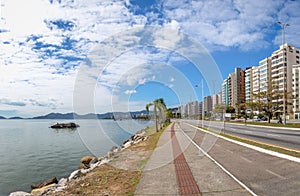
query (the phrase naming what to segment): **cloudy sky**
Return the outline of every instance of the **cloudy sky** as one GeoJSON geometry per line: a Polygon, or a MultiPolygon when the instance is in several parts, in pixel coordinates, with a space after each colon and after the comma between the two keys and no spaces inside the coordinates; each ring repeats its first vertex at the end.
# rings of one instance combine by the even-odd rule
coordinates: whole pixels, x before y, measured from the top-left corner
{"type": "Polygon", "coordinates": [[[162,96],[170,107],[195,99],[201,99],[201,88],[192,88],[204,79],[205,95],[218,91],[221,79],[226,77],[236,67],[246,67],[258,64],[258,61],[266,57],[279,47],[281,40],[280,26],[275,22],[279,20],[291,24],[286,30],[286,41],[299,47],[300,43],[300,1],[260,0],[236,0],[230,1],[212,0],[208,1],[146,0],[91,0],[87,1],[79,0],[1,0],[0,37],[0,115],[8,117],[13,116],[29,117],[54,112],[68,112],[75,111],[80,113],[137,110],[144,109],[145,103],[162,96]]]}

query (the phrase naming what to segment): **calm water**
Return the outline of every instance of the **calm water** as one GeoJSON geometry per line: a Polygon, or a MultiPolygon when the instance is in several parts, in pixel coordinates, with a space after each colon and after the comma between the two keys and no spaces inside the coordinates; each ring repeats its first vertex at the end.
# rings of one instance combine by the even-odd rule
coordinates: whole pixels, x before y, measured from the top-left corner
{"type": "Polygon", "coordinates": [[[0,195],[7,195],[11,192],[19,190],[30,191],[30,184],[41,182],[55,175],[58,179],[67,176],[73,171],[77,169],[81,157],[87,155],[104,156],[108,150],[110,150],[113,145],[117,146],[127,139],[137,131],[151,125],[150,122],[125,120],[121,121],[103,120],[76,120],[80,127],[75,130],[58,130],[47,128],[51,125],[57,122],[69,122],[71,121],[53,120],[0,120],[0,142],[1,146],[0,151],[0,195]]]}

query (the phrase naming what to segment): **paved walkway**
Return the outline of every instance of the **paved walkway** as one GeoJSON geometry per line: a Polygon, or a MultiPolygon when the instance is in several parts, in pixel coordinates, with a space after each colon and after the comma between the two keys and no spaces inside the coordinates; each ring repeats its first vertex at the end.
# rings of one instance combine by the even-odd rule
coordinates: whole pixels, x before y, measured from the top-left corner
{"type": "Polygon", "coordinates": [[[197,148],[191,143],[176,125],[176,123],[172,123],[164,132],[159,139],[157,146],[144,169],[141,179],[136,190],[135,195],[249,195],[249,193],[244,189],[209,159],[201,154],[197,148]]]}

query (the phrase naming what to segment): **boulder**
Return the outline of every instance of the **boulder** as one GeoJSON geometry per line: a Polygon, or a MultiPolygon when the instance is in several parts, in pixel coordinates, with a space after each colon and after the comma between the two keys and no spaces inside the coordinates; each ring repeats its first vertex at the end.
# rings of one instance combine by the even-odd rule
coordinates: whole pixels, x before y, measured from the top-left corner
{"type": "Polygon", "coordinates": [[[31,196],[32,194],[26,192],[20,191],[15,191],[17,192],[13,192],[8,195],[10,196],[31,196]]]}
{"type": "Polygon", "coordinates": [[[33,189],[31,192],[32,195],[40,195],[47,191],[47,190],[53,188],[51,187],[56,187],[56,184],[49,184],[49,185],[39,188],[33,189]]]}
{"type": "Polygon", "coordinates": [[[92,166],[90,165],[94,164],[98,162],[98,158],[97,157],[93,157],[95,158],[89,162],[89,166],[92,166]]]}
{"type": "Polygon", "coordinates": [[[113,146],[110,151],[113,152],[118,152],[118,148],[119,147],[113,146]]]}
{"type": "Polygon", "coordinates": [[[63,178],[59,180],[58,185],[59,186],[63,187],[66,186],[68,179],[67,178],[63,178]]]}
{"type": "Polygon", "coordinates": [[[88,166],[91,161],[95,158],[97,157],[94,156],[85,156],[81,158],[80,162],[88,166]]]}
{"type": "Polygon", "coordinates": [[[51,178],[41,183],[33,184],[31,185],[31,189],[34,189],[41,188],[50,184],[54,184],[58,183],[58,181],[56,177],[51,177],[51,178]]]}
{"type": "Polygon", "coordinates": [[[114,154],[110,151],[106,153],[108,154],[106,156],[108,159],[112,157],[113,155],[114,154]]]}
{"type": "Polygon", "coordinates": [[[98,157],[98,162],[101,162],[104,158],[105,157],[98,157]]]}
{"type": "Polygon", "coordinates": [[[82,163],[80,163],[80,165],[78,167],[79,171],[81,169],[86,169],[90,168],[86,165],[82,163]]]}
{"type": "Polygon", "coordinates": [[[68,178],[68,180],[76,179],[76,178],[80,177],[81,173],[80,170],[76,170],[72,172],[68,178]]]}

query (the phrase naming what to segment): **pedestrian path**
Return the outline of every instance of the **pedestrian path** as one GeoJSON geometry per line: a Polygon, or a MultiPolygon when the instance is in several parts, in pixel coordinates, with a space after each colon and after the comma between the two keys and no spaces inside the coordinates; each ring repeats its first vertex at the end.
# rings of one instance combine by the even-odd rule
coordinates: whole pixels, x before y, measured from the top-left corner
{"type": "Polygon", "coordinates": [[[135,195],[249,195],[249,193],[244,189],[222,170],[209,159],[201,154],[197,148],[192,144],[190,142],[174,122],[168,127],[166,129],[159,139],[157,146],[145,167],[141,178],[136,190],[135,195]]]}
{"type": "Polygon", "coordinates": [[[173,163],[175,167],[176,179],[177,179],[178,187],[180,195],[201,195],[199,188],[192,173],[190,168],[187,163],[184,155],[178,142],[174,129],[174,122],[171,126],[171,131],[172,145],[173,155],[175,158],[173,163]]]}

